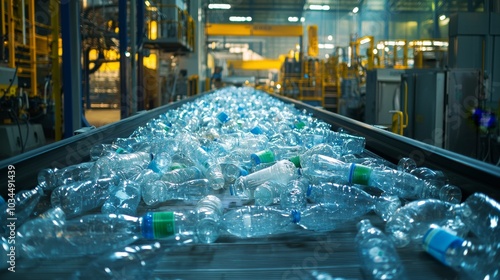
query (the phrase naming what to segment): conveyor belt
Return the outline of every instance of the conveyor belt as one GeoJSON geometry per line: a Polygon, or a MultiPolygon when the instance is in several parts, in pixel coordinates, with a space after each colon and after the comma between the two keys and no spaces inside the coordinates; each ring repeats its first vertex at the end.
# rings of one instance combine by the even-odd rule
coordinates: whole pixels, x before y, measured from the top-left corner
{"type": "MultiPolygon", "coordinates": [[[[327,233],[318,233],[298,229],[289,234],[274,236],[266,238],[240,239],[229,236],[222,236],[215,244],[172,247],[162,255],[152,275],[157,279],[306,279],[315,272],[327,273],[332,277],[342,277],[348,279],[361,279],[360,262],[355,250],[354,236],[356,231],[355,222],[351,222],[338,229],[327,233]]],[[[462,188],[466,194],[481,191],[499,200],[500,169],[465,157],[390,133],[324,110],[283,97],[277,97],[281,100],[307,110],[316,117],[331,124],[336,128],[341,127],[355,134],[366,136],[369,152],[395,163],[402,157],[414,153],[423,153],[420,165],[442,170],[454,183],[462,188]]],[[[139,126],[162,113],[176,108],[199,97],[195,96],[181,101],[158,108],[94,130],[26,153],[0,162],[0,174],[7,174],[7,167],[10,163],[16,167],[16,190],[33,188],[36,184],[36,174],[41,168],[63,166],[89,160],[88,149],[98,143],[108,143],[118,137],[127,137],[139,126]]],[[[0,272],[0,279],[69,279],[72,273],[89,262],[92,257],[57,261],[26,262],[21,259],[17,260],[16,273],[0,272]]],[[[458,275],[450,269],[442,265],[418,248],[404,248],[398,250],[410,279],[456,279],[458,275]]],[[[377,226],[383,229],[383,224],[378,217],[371,214],[366,216],[377,226]]],[[[2,176],[2,186],[6,185],[6,176],[2,176]]],[[[164,248],[171,247],[168,242],[163,241],[164,248]]],[[[2,196],[8,191],[2,187],[2,196]]]]}

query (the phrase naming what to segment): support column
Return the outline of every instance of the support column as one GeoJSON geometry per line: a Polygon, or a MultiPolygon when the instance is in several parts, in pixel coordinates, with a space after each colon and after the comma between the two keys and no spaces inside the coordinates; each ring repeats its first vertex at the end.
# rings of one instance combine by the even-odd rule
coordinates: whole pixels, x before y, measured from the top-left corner
{"type": "Polygon", "coordinates": [[[127,52],[127,38],[128,40],[127,31],[127,0],[119,0],[119,37],[120,67],[120,113],[121,119],[127,118],[129,116],[128,87],[128,61],[126,54],[127,52]]]}
{"type": "Polygon", "coordinates": [[[137,1],[137,8],[136,12],[137,16],[137,46],[138,50],[137,57],[137,63],[138,67],[137,72],[137,110],[141,111],[145,109],[145,98],[144,75],[144,60],[143,41],[145,33],[145,5],[144,1],[137,1]]]}
{"type": "Polygon", "coordinates": [[[131,88],[130,95],[130,110],[129,114],[132,115],[137,112],[137,94],[138,90],[137,83],[137,63],[136,59],[137,47],[137,27],[136,8],[137,10],[136,4],[136,0],[129,0],[130,6],[130,11],[129,15],[130,21],[130,41],[131,49],[130,53],[131,63],[131,77],[130,82],[131,80],[130,90],[131,88]]]}
{"type": "Polygon", "coordinates": [[[81,80],[81,42],[79,1],[62,1],[60,5],[61,19],[61,30],[63,46],[62,63],[63,74],[64,110],[64,138],[72,136],[74,131],[82,127],[82,108],[81,103],[82,97],[81,80]]]}

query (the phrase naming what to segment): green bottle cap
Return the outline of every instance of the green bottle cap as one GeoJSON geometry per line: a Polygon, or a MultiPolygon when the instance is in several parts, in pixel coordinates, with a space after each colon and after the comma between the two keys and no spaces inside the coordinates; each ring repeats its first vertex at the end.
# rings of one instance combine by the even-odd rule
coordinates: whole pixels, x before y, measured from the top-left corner
{"type": "Polygon", "coordinates": [[[264,151],[260,151],[253,154],[251,156],[252,161],[257,165],[261,163],[270,163],[275,161],[275,157],[274,153],[270,150],[262,150],[264,151]]]}
{"type": "Polygon", "coordinates": [[[300,158],[299,156],[295,156],[289,159],[289,162],[290,160],[293,164],[294,162],[295,167],[299,168],[301,167],[300,162],[300,158]]]}
{"type": "Polygon", "coordinates": [[[366,185],[368,185],[371,173],[371,168],[362,165],[352,164],[351,167],[349,179],[349,182],[353,184],[366,185]]]}

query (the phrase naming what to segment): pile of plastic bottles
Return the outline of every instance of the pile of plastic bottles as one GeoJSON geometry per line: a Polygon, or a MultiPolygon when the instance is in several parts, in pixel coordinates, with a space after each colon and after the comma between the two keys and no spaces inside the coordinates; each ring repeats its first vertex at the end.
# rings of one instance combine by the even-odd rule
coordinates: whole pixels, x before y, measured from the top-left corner
{"type": "MultiPolygon", "coordinates": [[[[58,259],[83,256],[100,256],[88,268],[78,271],[77,276],[82,277],[121,273],[143,277],[151,270],[143,265],[158,259],[162,251],[158,242],[147,246],[136,245],[138,240],[164,240],[176,244],[213,243],[226,234],[237,238],[252,238],[282,234],[292,231],[333,231],[347,222],[357,223],[359,231],[355,238],[364,270],[375,279],[405,279],[405,271],[395,248],[417,245],[445,264],[475,279],[500,279],[500,245],[500,204],[483,194],[476,193],[462,202],[461,189],[450,184],[444,173],[424,167],[419,167],[409,158],[403,158],[396,166],[365,154],[365,138],[331,130],[330,125],[267,94],[248,88],[225,88],[203,96],[159,116],[138,128],[127,138],[118,138],[113,143],[96,145],[89,151],[91,161],[58,169],[40,169],[36,188],[18,192],[16,198],[17,231],[18,257],[26,259],[58,259]],[[368,219],[371,212],[385,222],[385,228],[375,228],[368,219]],[[171,211],[165,208],[171,201],[182,202],[185,207],[171,211]],[[141,268],[123,269],[134,262],[141,268]]],[[[0,200],[2,220],[6,220],[7,211],[4,200],[0,200]]],[[[7,238],[8,230],[4,225],[2,235],[7,238]]],[[[3,238],[3,247],[6,251],[7,239],[3,238]]],[[[0,267],[7,264],[2,258],[0,267]]]]}

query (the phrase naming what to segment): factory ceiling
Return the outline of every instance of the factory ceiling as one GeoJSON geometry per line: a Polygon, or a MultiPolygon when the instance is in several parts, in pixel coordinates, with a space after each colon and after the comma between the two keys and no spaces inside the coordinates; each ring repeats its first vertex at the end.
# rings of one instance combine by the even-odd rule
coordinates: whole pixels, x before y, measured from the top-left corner
{"type": "Polygon", "coordinates": [[[354,11],[387,12],[394,14],[401,13],[430,13],[435,12],[439,14],[447,13],[473,11],[483,11],[485,0],[202,0],[203,5],[206,9],[206,13],[208,22],[217,23],[223,23],[235,21],[276,24],[287,24],[291,22],[295,22],[304,16],[305,12],[315,10],[322,11],[326,13],[335,12],[346,13],[354,11]]]}

